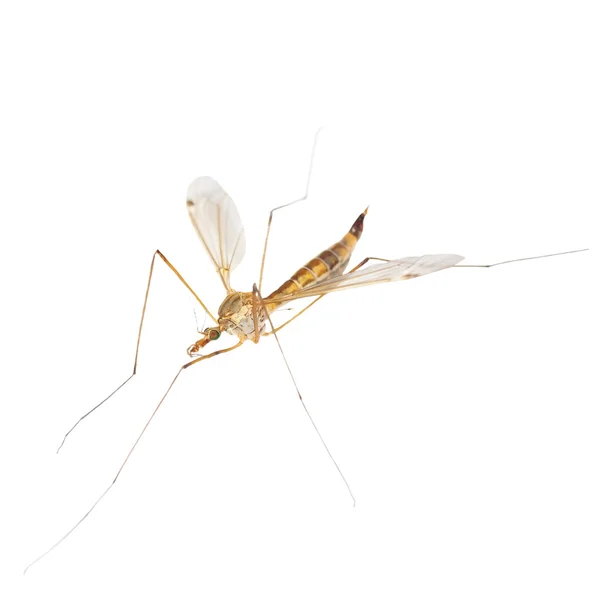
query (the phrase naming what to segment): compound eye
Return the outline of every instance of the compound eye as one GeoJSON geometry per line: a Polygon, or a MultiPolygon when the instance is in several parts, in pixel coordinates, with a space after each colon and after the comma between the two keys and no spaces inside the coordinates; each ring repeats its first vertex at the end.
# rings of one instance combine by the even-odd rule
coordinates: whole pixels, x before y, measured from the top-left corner
{"type": "Polygon", "coordinates": [[[212,341],[219,339],[221,334],[219,330],[215,329],[211,329],[208,333],[209,339],[212,341]]]}

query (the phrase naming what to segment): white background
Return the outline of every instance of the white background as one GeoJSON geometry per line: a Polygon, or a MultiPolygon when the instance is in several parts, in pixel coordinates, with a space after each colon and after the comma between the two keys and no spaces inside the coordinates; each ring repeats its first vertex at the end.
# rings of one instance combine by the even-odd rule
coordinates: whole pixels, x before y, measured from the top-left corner
{"type": "Polygon", "coordinates": [[[57,457],[54,450],[71,424],[129,375],[151,253],[160,247],[215,312],[224,294],[188,221],[184,204],[187,183],[202,173],[214,176],[235,199],[247,229],[248,252],[232,283],[245,291],[256,281],[268,209],[302,195],[314,131],[325,124],[316,153],[310,200],[276,215],[267,270],[267,293],[312,256],[340,238],[368,203],[370,210],[355,258],[372,255],[394,258],[423,253],[459,253],[475,264],[591,246],[597,229],[599,116],[597,16],[592,2],[517,2],[494,3],[217,3],[9,3],[0,13],[2,321],[0,555],[3,598],[28,598],[598,598],[599,495],[597,269],[591,252],[485,269],[453,269],[414,281],[331,295],[281,334],[282,343],[308,407],[355,492],[355,508],[300,406],[276,346],[270,338],[184,372],[111,492],[76,533],[22,577],[22,569],[64,533],[105,489],[196,337],[193,309],[186,290],[158,264],[136,378],[75,431],[57,457]]]}

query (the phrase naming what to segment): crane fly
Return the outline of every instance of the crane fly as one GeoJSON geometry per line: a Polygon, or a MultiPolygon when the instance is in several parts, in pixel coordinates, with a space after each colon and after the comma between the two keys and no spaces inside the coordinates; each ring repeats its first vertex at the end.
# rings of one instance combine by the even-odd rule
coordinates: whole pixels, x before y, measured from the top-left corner
{"type": "Polygon", "coordinates": [[[280,286],[268,295],[262,295],[262,281],[273,214],[278,210],[307,199],[315,147],[314,147],[304,196],[270,211],[263,251],[258,285],[254,284],[251,291],[241,292],[231,287],[230,274],[241,262],[245,253],[245,235],[241,219],[233,200],[215,180],[209,177],[200,177],[193,181],[188,188],[186,204],[191,221],[225,289],[226,295],[215,316],[172,264],[159,249],[152,258],[138,334],[133,372],[116,390],[80,418],[66,434],[57,451],[61,449],[69,435],[80,422],[114,395],[136,374],[141,336],[152,278],[157,257],[170,269],[193,296],[213,322],[187,350],[190,360],[180,368],[142,429],[110,485],[71,529],[50,548],[26,567],[25,572],[60,544],[85,520],[116,482],[130,457],[155,415],[183,371],[201,362],[232,351],[248,341],[257,344],[261,338],[273,335],[279,347],[301,403],[319,438],[355,504],[354,496],[341,470],[320,433],[305,404],[283,352],[277,334],[322,298],[331,293],[379,283],[408,280],[453,267],[491,267],[509,263],[584,251],[580,250],[509,260],[487,265],[458,265],[464,257],[454,254],[439,254],[390,259],[366,257],[349,271],[345,272],[362,232],[368,208],[360,213],[344,236],[305,264],[280,286]],[[310,303],[282,324],[275,327],[271,317],[274,312],[291,302],[300,299],[311,299],[310,303]],[[205,354],[201,352],[225,333],[238,340],[230,346],[205,354]]]}

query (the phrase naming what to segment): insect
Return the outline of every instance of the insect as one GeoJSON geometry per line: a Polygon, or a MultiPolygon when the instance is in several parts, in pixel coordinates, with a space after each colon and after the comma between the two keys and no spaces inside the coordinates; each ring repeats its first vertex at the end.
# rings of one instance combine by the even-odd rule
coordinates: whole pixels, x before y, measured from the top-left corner
{"type": "MultiPolygon", "coordinates": [[[[368,208],[360,213],[344,236],[301,267],[273,292],[263,296],[262,282],[273,215],[276,211],[306,199],[308,195],[314,148],[304,197],[272,210],[269,216],[258,283],[254,284],[251,291],[239,292],[232,287],[231,274],[243,259],[245,251],[245,234],[239,214],[233,200],[216,181],[208,177],[201,177],[192,182],[187,191],[187,209],[193,225],[227,293],[215,316],[161,251],[157,249],[152,258],[138,335],[133,373],[110,395],[80,418],[66,434],[57,451],[61,449],[68,436],[80,422],[109,399],[136,374],[140,343],[150,288],[157,257],[169,268],[193,296],[213,322],[187,350],[190,360],[180,368],[141,431],[109,486],[76,524],[50,548],[28,566],[24,572],[59,545],[83,522],[115,484],[135,448],[181,373],[196,364],[237,349],[244,343],[250,341],[256,344],[264,337],[273,336],[281,349],[277,333],[296,319],[327,294],[379,283],[407,280],[457,266],[483,268],[519,261],[548,257],[569,252],[504,261],[489,265],[458,265],[464,257],[454,254],[441,254],[402,258],[393,260],[368,257],[346,272],[353,253],[362,233],[368,208]],[[272,320],[272,314],[289,303],[300,299],[313,299],[310,303],[286,321],[275,327],[272,320]],[[205,348],[220,338],[226,333],[234,339],[234,344],[202,355],[205,348]]],[[[343,474],[313,420],[294,381],[299,398],[307,415],[354,502],[354,496],[343,474]]],[[[286,360],[286,365],[293,381],[293,375],[286,360]]]]}

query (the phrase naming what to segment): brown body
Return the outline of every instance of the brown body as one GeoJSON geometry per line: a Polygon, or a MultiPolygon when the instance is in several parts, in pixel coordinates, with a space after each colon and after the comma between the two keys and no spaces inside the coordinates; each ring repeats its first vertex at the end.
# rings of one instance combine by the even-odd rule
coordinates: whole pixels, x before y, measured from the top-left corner
{"type": "Polygon", "coordinates": [[[219,329],[237,336],[242,342],[250,339],[256,343],[264,333],[267,319],[265,307],[269,314],[281,306],[284,302],[277,299],[335,276],[341,275],[346,268],[357,243],[362,234],[364,217],[367,213],[367,208],[356,220],[349,231],[345,234],[343,238],[322,252],[299,269],[276,290],[264,298],[264,306],[258,299],[253,292],[230,292],[218,309],[218,317],[219,329]]]}

